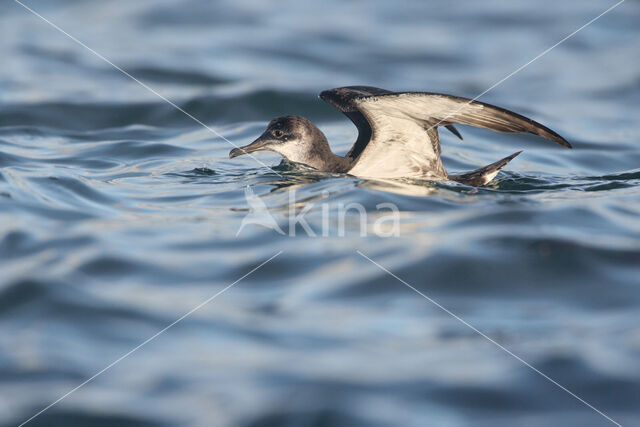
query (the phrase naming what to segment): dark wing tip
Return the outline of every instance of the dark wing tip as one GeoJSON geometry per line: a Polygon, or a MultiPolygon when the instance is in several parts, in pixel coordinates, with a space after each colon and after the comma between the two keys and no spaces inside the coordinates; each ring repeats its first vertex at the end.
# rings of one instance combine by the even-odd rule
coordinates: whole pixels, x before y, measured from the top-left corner
{"type": "MultiPolygon", "coordinates": [[[[537,135],[555,142],[567,148],[572,148],[571,144],[556,132],[545,126],[529,118],[517,113],[498,106],[474,100],[469,100],[465,98],[443,94],[429,94],[447,98],[468,105],[480,105],[489,109],[486,116],[479,115],[475,117],[473,115],[465,117],[462,115],[465,120],[458,121],[459,123],[488,128],[496,131],[514,133],[525,132],[537,135]]],[[[449,122],[455,122],[455,120],[446,120],[449,122]]],[[[461,119],[461,117],[454,117],[454,119],[461,119]]]]}
{"type": "Polygon", "coordinates": [[[573,148],[571,144],[565,139],[559,135],[557,133],[556,135],[556,139],[553,140],[559,143],[559,144],[571,149],[573,148]]]}
{"type": "Polygon", "coordinates": [[[393,92],[383,89],[370,86],[348,86],[346,87],[340,87],[322,91],[319,95],[320,98],[337,108],[343,112],[357,111],[358,109],[354,102],[359,99],[374,96],[392,94],[393,92]]]}
{"type": "Polygon", "coordinates": [[[573,148],[571,144],[564,138],[556,132],[545,126],[532,120],[530,120],[537,128],[535,132],[531,132],[533,133],[553,141],[567,148],[573,148]]]}
{"type": "Polygon", "coordinates": [[[510,111],[500,107],[493,106],[489,104],[479,103],[492,107],[508,116],[514,117],[523,121],[525,125],[521,131],[532,133],[548,139],[568,148],[573,148],[569,142],[556,132],[540,123],[512,111],[510,111]]]}
{"type": "Polygon", "coordinates": [[[506,110],[506,109],[488,104],[477,102],[480,104],[494,108],[499,111],[506,114],[508,116],[514,117],[524,121],[525,125],[522,131],[523,131],[538,135],[555,142],[567,148],[573,148],[569,142],[556,132],[540,123],[512,111],[506,110]]]}
{"type": "Polygon", "coordinates": [[[445,128],[449,130],[450,132],[456,136],[461,140],[463,140],[463,138],[459,131],[452,125],[445,125],[445,128]]]}
{"type": "Polygon", "coordinates": [[[330,96],[331,94],[331,90],[325,90],[321,92],[320,91],[319,98],[326,101],[330,96]]]}
{"type": "Polygon", "coordinates": [[[524,151],[522,150],[519,151],[514,153],[506,158],[504,158],[509,160],[509,161],[516,157],[524,151]]]}
{"type": "Polygon", "coordinates": [[[322,91],[319,95],[320,99],[321,99],[335,107],[342,112],[354,111],[355,107],[353,106],[352,102],[356,94],[351,91],[345,90],[345,88],[336,88],[322,91]]]}

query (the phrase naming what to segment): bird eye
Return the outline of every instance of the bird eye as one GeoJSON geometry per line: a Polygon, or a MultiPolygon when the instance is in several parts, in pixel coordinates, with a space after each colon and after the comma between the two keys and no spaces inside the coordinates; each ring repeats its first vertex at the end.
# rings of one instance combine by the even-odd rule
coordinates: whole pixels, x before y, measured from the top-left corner
{"type": "Polygon", "coordinates": [[[278,129],[274,131],[274,135],[279,138],[283,136],[283,131],[279,129],[278,129]]]}

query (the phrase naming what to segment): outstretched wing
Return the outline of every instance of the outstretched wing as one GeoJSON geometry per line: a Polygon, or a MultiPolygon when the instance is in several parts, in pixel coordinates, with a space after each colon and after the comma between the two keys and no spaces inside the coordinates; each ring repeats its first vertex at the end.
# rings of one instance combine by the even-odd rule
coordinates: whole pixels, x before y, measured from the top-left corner
{"type": "Polygon", "coordinates": [[[556,142],[561,145],[571,148],[570,144],[554,131],[528,118],[502,108],[469,99],[442,94],[417,92],[391,93],[387,91],[373,93],[375,88],[362,89],[357,88],[340,88],[321,93],[321,97],[334,105],[339,104],[341,111],[356,112],[369,124],[371,134],[370,141],[361,148],[349,172],[355,175],[368,176],[407,177],[411,176],[440,177],[446,175],[440,161],[440,148],[436,127],[458,123],[480,127],[502,132],[517,133],[525,132],[535,134],[556,142]]]}
{"type": "Polygon", "coordinates": [[[571,148],[570,144],[557,133],[541,124],[514,112],[496,106],[465,98],[442,94],[417,92],[406,92],[363,98],[354,99],[352,104],[368,118],[379,115],[402,116],[418,121],[427,122],[434,126],[443,126],[453,123],[457,123],[490,129],[495,131],[513,133],[530,133],[544,137],[566,147],[571,148]]]}
{"type": "MultiPolygon", "coordinates": [[[[358,130],[358,138],[346,156],[354,160],[362,153],[371,139],[372,131],[370,124],[356,105],[354,101],[367,97],[396,94],[394,92],[379,88],[368,86],[349,86],[323,91],[319,97],[335,107],[351,120],[358,130]]],[[[448,130],[462,140],[462,137],[458,130],[451,124],[443,124],[448,130]]]]}

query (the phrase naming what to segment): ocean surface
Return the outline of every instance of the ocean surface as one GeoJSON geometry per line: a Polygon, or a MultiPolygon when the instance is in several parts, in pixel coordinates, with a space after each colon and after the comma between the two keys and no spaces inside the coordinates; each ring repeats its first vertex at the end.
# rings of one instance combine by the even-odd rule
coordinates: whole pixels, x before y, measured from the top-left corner
{"type": "Polygon", "coordinates": [[[553,128],[573,144],[573,151],[531,135],[501,134],[460,125],[463,142],[441,129],[444,163],[451,172],[468,171],[524,149],[489,186],[476,189],[453,183],[379,182],[322,173],[282,162],[273,152],[228,159],[229,150],[257,138],[272,117],[291,113],[308,117],[326,133],[335,151],[344,155],[357,135],[350,121],[316,96],[321,90],[346,85],[372,85],[393,90],[432,91],[474,98],[615,4],[615,1],[445,1],[372,2],[144,1],[25,0],[24,4],[134,77],[135,81],[14,1],[0,1],[0,417],[1,426],[113,426],[587,426],[640,425],[640,2],[627,0],[479,98],[518,112],[553,128]]]}

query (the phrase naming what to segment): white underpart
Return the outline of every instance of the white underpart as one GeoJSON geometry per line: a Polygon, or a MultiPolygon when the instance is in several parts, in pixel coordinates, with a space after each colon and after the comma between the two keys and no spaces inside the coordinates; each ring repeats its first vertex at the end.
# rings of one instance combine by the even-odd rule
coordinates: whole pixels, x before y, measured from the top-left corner
{"type": "Polygon", "coordinates": [[[405,117],[396,117],[379,114],[375,111],[367,113],[367,118],[372,125],[373,132],[371,140],[352,168],[349,173],[353,175],[367,177],[384,177],[388,178],[417,176],[422,175],[421,171],[428,167],[430,161],[434,160],[437,156],[433,149],[423,126],[405,117]]]}
{"type": "Polygon", "coordinates": [[[280,154],[289,160],[296,162],[304,163],[309,160],[307,157],[307,153],[304,148],[303,144],[301,144],[296,140],[289,140],[283,143],[271,145],[269,149],[280,154]]]}
{"type": "MultiPolygon", "coordinates": [[[[381,98],[371,102],[362,101],[359,105],[360,110],[365,116],[373,131],[371,140],[349,173],[357,176],[368,177],[390,178],[411,177],[415,178],[446,179],[446,174],[433,167],[440,165],[439,155],[433,150],[433,144],[426,130],[431,124],[432,116],[441,115],[443,110],[451,110],[451,104],[444,99],[430,97],[428,102],[416,103],[414,98],[393,97],[389,102],[381,98]]],[[[482,108],[480,105],[471,108],[482,108]]]]}

